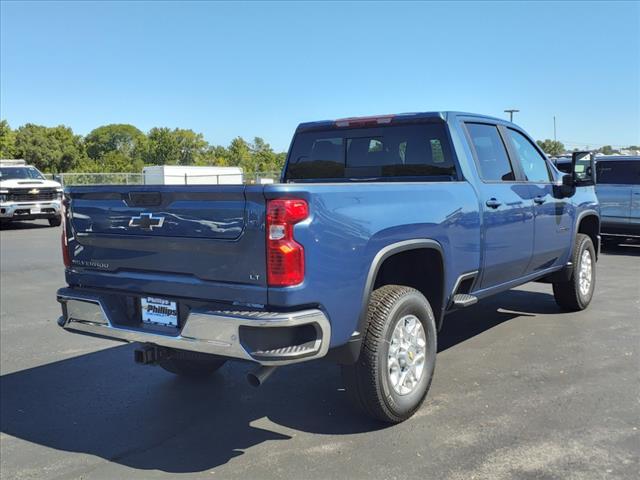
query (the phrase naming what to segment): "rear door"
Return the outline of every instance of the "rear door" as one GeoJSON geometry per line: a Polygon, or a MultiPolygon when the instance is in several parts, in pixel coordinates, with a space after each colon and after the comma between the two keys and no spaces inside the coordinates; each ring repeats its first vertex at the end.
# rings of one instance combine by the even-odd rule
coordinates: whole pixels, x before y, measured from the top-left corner
{"type": "Polygon", "coordinates": [[[522,277],[532,255],[534,229],[533,212],[528,185],[517,180],[516,172],[509,158],[503,138],[496,125],[491,124],[467,122],[465,125],[481,179],[480,192],[482,207],[484,238],[484,255],[481,288],[488,288],[522,277]]]}
{"type": "Polygon", "coordinates": [[[530,200],[534,213],[535,221],[533,251],[526,273],[532,273],[558,264],[572,244],[573,207],[567,198],[559,198],[555,196],[550,169],[543,154],[524,133],[512,128],[505,128],[513,158],[515,158],[522,173],[529,187],[530,200]]]}

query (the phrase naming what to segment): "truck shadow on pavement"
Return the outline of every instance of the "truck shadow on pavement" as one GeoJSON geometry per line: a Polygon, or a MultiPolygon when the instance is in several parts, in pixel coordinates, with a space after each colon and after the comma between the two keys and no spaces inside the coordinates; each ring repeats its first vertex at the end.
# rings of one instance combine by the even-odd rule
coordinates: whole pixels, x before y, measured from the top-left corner
{"type": "Polygon", "coordinates": [[[37,229],[54,228],[49,225],[46,221],[42,222],[43,221],[34,222],[36,221],[11,221],[13,222],[4,223],[0,224],[0,230],[26,230],[37,229]]]}
{"type": "MultiPolygon", "coordinates": [[[[277,371],[259,390],[246,385],[245,376],[251,365],[231,362],[205,383],[193,383],[173,376],[157,367],[139,366],[132,362],[132,346],[124,345],[0,376],[0,425],[2,433],[62,451],[85,453],[136,469],[154,469],[173,473],[202,472],[224,464],[250,448],[271,440],[282,441],[290,440],[299,432],[339,435],[371,431],[387,427],[359,415],[350,406],[343,388],[338,367],[325,361],[287,367],[277,371]]],[[[558,311],[551,295],[534,292],[510,291],[452,315],[441,333],[439,352],[451,348],[502,323],[518,317],[558,311]]],[[[269,448],[270,458],[292,453],[286,447],[269,448]]],[[[74,475],[82,476],[84,472],[74,471],[74,475]]]]}
{"type": "Polygon", "coordinates": [[[618,244],[605,243],[602,247],[601,253],[605,255],[626,256],[640,256],[640,240],[634,240],[632,241],[625,241],[624,243],[618,244]]]}

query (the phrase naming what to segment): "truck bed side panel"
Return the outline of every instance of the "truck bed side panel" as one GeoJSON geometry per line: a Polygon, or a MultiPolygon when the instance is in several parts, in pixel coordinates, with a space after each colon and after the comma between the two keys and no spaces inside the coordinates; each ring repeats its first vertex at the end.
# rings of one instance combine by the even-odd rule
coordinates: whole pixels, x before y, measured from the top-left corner
{"type": "Polygon", "coordinates": [[[329,314],[332,326],[332,346],[343,344],[354,332],[360,314],[367,274],[376,254],[389,244],[411,239],[432,239],[440,243],[445,254],[446,292],[451,291],[458,275],[480,268],[480,223],[477,197],[467,182],[401,183],[383,183],[305,184],[276,185],[266,187],[264,195],[268,198],[289,195],[308,199],[311,217],[295,227],[295,237],[305,248],[306,271],[305,282],[297,287],[269,289],[269,304],[276,306],[314,304],[320,301],[329,314]]]}

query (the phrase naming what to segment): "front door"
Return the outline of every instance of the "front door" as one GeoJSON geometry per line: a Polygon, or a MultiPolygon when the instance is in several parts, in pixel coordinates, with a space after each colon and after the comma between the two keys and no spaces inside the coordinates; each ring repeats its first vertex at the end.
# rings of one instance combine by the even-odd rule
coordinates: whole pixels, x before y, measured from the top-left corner
{"type": "Polygon", "coordinates": [[[574,214],[571,202],[565,198],[559,198],[554,195],[554,190],[549,166],[545,157],[528,137],[521,132],[511,128],[505,128],[506,135],[509,139],[512,155],[519,163],[520,170],[526,181],[530,192],[528,201],[533,208],[535,221],[533,251],[526,273],[531,273],[554,266],[565,260],[565,255],[572,244],[572,225],[574,214]]]}
{"type": "Polygon", "coordinates": [[[522,277],[530,260],[533,247],[534,221],[528,184],[516,181],[516,174],[507,153],[502,136],[495,125],[479,123],[466,123],[466,128],[470,138],[473,152],[481,179],[480,192],[483,216],[484,246],[483,268],[480,289],[493,287],[522,277]]]}

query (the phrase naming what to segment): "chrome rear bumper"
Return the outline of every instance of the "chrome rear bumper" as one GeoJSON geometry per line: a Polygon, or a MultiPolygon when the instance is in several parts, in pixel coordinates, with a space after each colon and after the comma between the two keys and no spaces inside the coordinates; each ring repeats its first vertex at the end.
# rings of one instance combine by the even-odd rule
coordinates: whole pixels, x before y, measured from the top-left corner
{"type": "MultiPolygon", "coordinates": [[[[265,365],[282,365],[307,361],[325,356],[329,348],[330,336],[330,324],[324,313],[318,309],[309,309],[292,312],[252,312],[192,310],[184,322],[182,328],[174,335],[151,331],[141,326],[137,328],[118,325],[110,318],[109,313],[98,295],[66,288],[58,291],[57,299],[62,305],[63,313],[58,322],[61,327],[75,333],[102,337],[127,342],[148,343],[170,348],[217,355],[225,357],[252,361],[265,365]],[[263,348],[252,348],[251,341],[243,341],[247,337],[241,327],[249,327],[253,331],[264,328],[266,335],[276,332],[279,327],[285,338],[295,337],[293,330],[303,326],[310,326],[305,331],[306,336],[297,342],[273,345],[263,348]]],[[[254,339],[261,336],[254,333],[250,337],[254,339]]]]}

